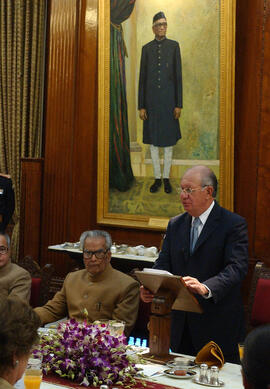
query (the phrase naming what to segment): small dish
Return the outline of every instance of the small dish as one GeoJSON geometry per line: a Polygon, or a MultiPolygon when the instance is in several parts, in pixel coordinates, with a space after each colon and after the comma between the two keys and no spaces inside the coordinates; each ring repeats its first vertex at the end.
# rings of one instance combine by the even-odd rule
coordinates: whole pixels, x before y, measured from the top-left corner
{"type": "Polygon", "coordinates": [[[169,368],[174,369],[190,369],[196,367],[197,365],[194,361],[190,360],[182,360],[184,361],[170,362],[169,362],[166,364],[169,368]]]}
{"type": "Polygon", "coordinates": [[[201,385],[211,387],[220,387],[224,386],[224,382],[220,380],[219,379],[219,384],[215,385],[208,383],[204,383],[198,380],[200,379],[197,377],[193,379],[193,383],[194,382],[201,385]]]}
{"type": "Polygon", "coordinates": [[[60,243],[61,248],[73,248],[74,246],[75,245],[71,242],[66,242],[61,244],[60,243]]]}
{"type": "Polygon", "coordinates": [[[80,249],[80,242],[76,242],[73,244],[74,248],[75,249],[80,249]]]}
{"type": "Polygon", "coordinates": [[[197,372],[192,370],[186,369],[188,370],[180,369],[168,369],[164,371],[164,375],[166,375],[168,377],[178,379],[188,379],[194,377],[197,373],[197,372]],[[185,372],[185,374],[183,375],[179,375],[174,373],[178,371],[185,372]]]}

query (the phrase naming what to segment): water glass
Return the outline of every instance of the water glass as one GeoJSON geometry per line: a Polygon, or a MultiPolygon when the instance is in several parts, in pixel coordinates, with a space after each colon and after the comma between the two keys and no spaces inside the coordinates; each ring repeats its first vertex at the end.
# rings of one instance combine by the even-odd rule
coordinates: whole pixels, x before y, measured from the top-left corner
{"type": "Polygon", "coordinates": [[[120,320],[112,320],[108,322],[110,323],[109,324],[108,329],[113,336],[118,337],[123,335],[125,326],[125,322],[120,320]]]}

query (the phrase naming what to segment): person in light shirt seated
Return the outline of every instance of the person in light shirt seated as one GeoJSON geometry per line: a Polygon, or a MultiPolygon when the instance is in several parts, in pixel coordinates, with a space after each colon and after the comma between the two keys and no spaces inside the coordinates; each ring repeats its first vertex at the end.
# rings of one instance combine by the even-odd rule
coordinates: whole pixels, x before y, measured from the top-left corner
{"type": "Polygon", "coordinates": [[[38,335],[37,330],[40,324],[40,321],[38,316],[28,304],[15,297],[9,297],[1,296],[0,299],[0,389],[13,389],[15,384],[22,376],[26,368],[28,359],[30,357],[32,346],[36,343],[38,343],[38,335]]]}
{"type": "Polygon", "coordinates": [[[247,336],[244,343],[244,353],[242,361],[242,370],[243,382],[245,389],[270,389],[270,323],[256,328],[251,332],[247,336]]]}
{"type": "Polygon", "coordinates": [[[112,268],[110,263],[111,257],[110,249],[112,244],[111,236],[105,231],[95,230],[84,232],[80,238],[81,247],[83,248],[83,257],[85,269],[69,273],[65,278],[62,289],[56,293],[53,299],[49,301],[42,307],[35,308],[43,324],[56,321],[66,316],[80,320],[87,318],[89,322],[93,322],[97,320],[106,319],[120,320],[125,322],[125,334],[128,336],[134,325],[137,317],[139,302],[139,283],[129,276],[112,268]]]}
{"type": "Polygon", "coordinates": [[[18,297],[25,301],[29,302],[31,289],[31,278],[30,273],[21,267],[16,264],[11,262],[10,255],[10,239],[8,235],[0,233],[0,295],[7,296],[11,296],[18,297]]]}

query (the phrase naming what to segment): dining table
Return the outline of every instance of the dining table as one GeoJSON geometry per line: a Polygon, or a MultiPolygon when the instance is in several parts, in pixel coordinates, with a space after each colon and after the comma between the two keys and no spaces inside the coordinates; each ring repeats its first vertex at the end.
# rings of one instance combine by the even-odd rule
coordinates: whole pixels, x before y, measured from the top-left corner
{"type": "MultiPolygon", "coordinates": [[[[171,377],[164,374],[164,372],[168,367],[160,365],[159,364],[160,372],[149,377],[148,379],[153,382],[156,382],[163,385],[177,387],[175,388],[193,389],[206,388],[210,388],[211,386],[202,385],[195,382],[194,383],[194,379],[199,377],[200,368],[197,366],[190,369],[198,374],[189,378],[185,378],[180,376],[171,377]]],[[[219,370],[219,380],[223,382],[223,387],[230,389],[243,389],[242,377],[241,370],[241,366],[237,364],[225,363],[223,367],[219,370]]],[[[192,358],[185,355],[181,355],[187,358],[192,358]]]]}
{"type": "MultiPolygon", "coordinates": [[[[144,378],[142,378],[144,385],[139,385],[140,379],[138,377],[138,385],[130,387],[136,389],[138,388],[153,389],[177,388],[182,389],[190,389],[211,388],[212,386],[201,385],[193,381],[194,379],[199,377],[199,373],[200,369],[199,366],[193,367],[191,370],[197,373],[197,374],[189,378],[178,376],[173,377],[167,376],[165,372],[168,368],[166,365],[149,362],[145,364],[138,364],[137,366],[143,369],[144,378]]],[[[243,389],[244,387],[242,381],[241,366],[237,364],[225,363],[223,367],[220,369],[219,376],[219,380],[223,382],[221,388],[234,389],[243,389]]],[[[45,377],[41,384],[41,389],[63,389],[63,387],[70,388],[83,388],[79,384],[75,385],[70,381],[65,380],[61,382],[61,379],[58,379],[54,382],[47,381],[45,377]]],[[[173,354],[176,355],[181,355],[186,358],[193,358],[182,354],[173,354]]],[[[118,385],[112,385],[112,388],[116,388],[118,385]]]]}

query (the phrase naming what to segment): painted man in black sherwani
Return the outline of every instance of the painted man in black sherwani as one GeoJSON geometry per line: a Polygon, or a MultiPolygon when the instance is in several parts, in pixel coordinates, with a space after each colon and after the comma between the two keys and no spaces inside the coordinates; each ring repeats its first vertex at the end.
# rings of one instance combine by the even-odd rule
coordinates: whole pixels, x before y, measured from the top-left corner
{"type": "Polygon", "coordinates": [[[163,177],[164,189],[166,193],[171,193],[172,189],[169,179],[172,160],[172,155],[173,147],[181,137],[179,121],[182,105],[182,77],[180,48],[178,42],[170,39],[166,38],[167,22],[163,12],[159,12],[153,18],[153,24],[152,28],[156,38],[142,47],[140,70],[139,85],[138,107],[140,117],[143,121],[143,143],[150,144],[150,149],[154,172],[155,180],[150,188],[150,192],[154,193],[158,191],[162,183],[159,155],[159,147],[164,148],[164,162],[163,177]]]}

